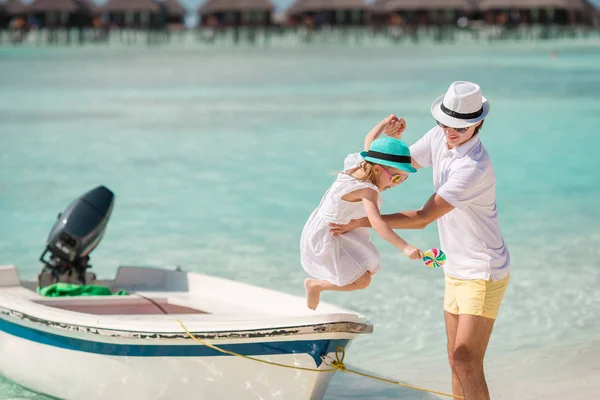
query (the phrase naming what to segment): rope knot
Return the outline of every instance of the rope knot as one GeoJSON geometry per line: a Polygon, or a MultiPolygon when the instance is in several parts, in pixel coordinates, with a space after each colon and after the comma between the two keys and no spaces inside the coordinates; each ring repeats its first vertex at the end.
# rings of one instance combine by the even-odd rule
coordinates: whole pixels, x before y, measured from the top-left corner
{"type": "Polygon", "coordinates": [[[345,355],[345,348],[342,346],[338,346],[336,349],[335,356],[335,360],[332,360],[330,364],[331,366],[334,370],[338,370],[343,372],[347,370],[347,369],[343,361],[344,361],[345,355]]]}
{"type": "Polygon", "coordinates": [[[342,362],[336,361],[332,361],[331,363],[331,367],[336,370],[342,371],[343,372],[347,370],[347,369],[344,363],[342,362]]]}

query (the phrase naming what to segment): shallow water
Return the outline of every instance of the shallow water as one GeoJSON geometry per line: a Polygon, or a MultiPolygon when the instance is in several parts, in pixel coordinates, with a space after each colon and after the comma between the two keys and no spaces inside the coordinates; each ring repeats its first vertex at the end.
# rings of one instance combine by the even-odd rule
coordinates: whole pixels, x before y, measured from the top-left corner
{"type": "MultiPolygon", "coordinates": [[[[404,139],[411,144],[433,125],[428,106],[456,79],[478,81],[493,107],[481,135],[496,168],[501,226],[513,260],[512,279],[490,344],[486,366],[494,399],[557,398],[561,390],[577,389],[570,399],[586,399],[600,387],[585,378],[599,372],[600,293],[598,289],[600,244],[598,159],[600,115],[600,51],[597,43],[551,45],[425,46],[370,48],[341,47],[206,49],[160,48],[0,49],[0,262],[18,265],[22,278],[33,278],[42,265],[37,261],[56,216],[72,199],[101,183],[115,191],[118,199],[104,240],[92,255],[94,270],[101,276],[112,276],[119,264],[173,265],[301,295],[305,274],[299,264],[298,246],[301,229],[348,153],[359,151],[364,134],[377,122],[393,111],[409,122],[404,139]],[[551,48],[558,50],[558,60],[548,58],[551,48]]],[[[368,371],[439,390],[450,391],[442,307],[443,281],[441,273],[399,256],[394,248],[375,237],[384,267],[367,290],[354,293],[326,293],[323,299],[365,313],[375,325],[374,334],[356,341],[348,355],[349,363],[368,371]]],[[[428,398],[408,389],[397,389],[349,377],[336,377],[326,398],[428,398]]],[[[431,171],[424,170],[384,196],[385,213],[420,207],[432,192],[431,171]]],[[[400,232],[408,241],[425,249],[439,244],[435,225],[424,230],[400,232]]],[[[42,398],[0,378],[0,399],[42,398]]]]}

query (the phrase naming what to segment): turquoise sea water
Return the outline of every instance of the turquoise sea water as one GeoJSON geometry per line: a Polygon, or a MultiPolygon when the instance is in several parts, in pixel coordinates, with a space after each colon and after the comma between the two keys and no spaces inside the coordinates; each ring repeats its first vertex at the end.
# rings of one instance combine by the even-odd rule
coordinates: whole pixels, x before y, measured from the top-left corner
{"type": "MultiPolygon", "coordinates": [[[[361,150],[363,136],[375,123],[393,112],[407,119],[408,128],[403,139],[412,144],[434,124],[428,107],[455,80],[473,80],[481,85],[492,109],[481,135],[496,167],[501,227],[513,259],[512,279],[488,350],[487,367],[492,397],[503,399],[556,398],[587,399],[600,385],[587,378],[600,373],[600,230],[598,158],[600,115],[600,47],[598,41],[579,44],[393,47],[330,47],[198,49],[164,48],[0,49],[0,263],[17,265],[23,278],[32,279],[42,266],[37,260],[57,215],[72,199],[101,183],[117,193],[116,205],[104,239],[92,256],[93,269],[101,276],[111,277],[119,264],[173,265],[303,295],[304,273],[299,264],[299,236],[304,223],[349,153],[361,150]],[[559,51],[556,61],[548,56],[552,49],[559,51]]],[[[443,274],[399,256],[392,246],[375,237],[384,267],[367,290],[354,293],[325,293],[324,299],[365,313],[375,325],[374,334],[356,341],[348,355],[349,363],[371,372],[444,391],[450,390],[442,307],[443,274]]],[[[431,171],[423,169],[400,187],[384,194],[384,212],[419,208],[432,192],[431,171]]],[[[420,393],[337,376],[326,398],[428,398],[420,393]]],[[[409,241],[425,249],[439,244],[434,224],[423,231],[400,232],[409,241]]],[[[0,378],[0,399],[43,398],[0,378]]]]}

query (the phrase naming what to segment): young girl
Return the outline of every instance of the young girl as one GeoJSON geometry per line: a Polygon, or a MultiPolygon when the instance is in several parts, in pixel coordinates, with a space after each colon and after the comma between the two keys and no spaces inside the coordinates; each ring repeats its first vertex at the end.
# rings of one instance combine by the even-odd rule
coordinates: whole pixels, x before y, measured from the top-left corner
{"type": "Polygon", "coordinates": [[[410,152],[405,143],[397,139],[406,127],[405,121],[392,115],[375,126],[365,137],[364,152],[347,155],[344,164],[344,172],[339,173],[335,181],[323,197],[319,206],[313,211],[302,232],[301,241],[301,263],[306,272],[313,277],[305,280],[305,286],[308,308],[315,310],[319,304],[320,294],[323,290],[350,291],[365,289],[370,283],[372,275],[380,269],[380,259],[379,252],[371,242],[369,228],[359,228],[336,237],[330,231],[330,223],[346,224],[351,220],[367,216],[373,228],[381,237],[401,250],[412,260],[422,258],[422,252],[405,241],[392,230],[382,219],[379,209],[381,203],[380,192],[399,185],[408,177],[408,173],[413,173],[417,170],[411,166],[410,152]],[[384,131],[389,137],[377,139],[384,131]]]}

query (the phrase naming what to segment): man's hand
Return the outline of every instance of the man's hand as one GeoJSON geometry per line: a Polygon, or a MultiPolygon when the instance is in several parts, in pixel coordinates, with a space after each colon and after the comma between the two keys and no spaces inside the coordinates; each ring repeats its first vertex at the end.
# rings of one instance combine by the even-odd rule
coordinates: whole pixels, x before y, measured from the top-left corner
{"type": "Polygon", "coordinates": [[[331,223],[330,226],[330,232],[334,235],[332,236],[337,236],[345,233],[359,227],[358,220],[352,220],[347,224],[337,224],[331,223]]]}
{"type": "Polygon", "coordinates": [[[384,133],[388,136],[396,139],[400,139],[402,134],[406,128],[406,122],[403,118],[399,118],[395,116],[391,116],[384,127],[384,133]]]}

